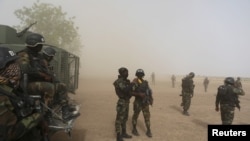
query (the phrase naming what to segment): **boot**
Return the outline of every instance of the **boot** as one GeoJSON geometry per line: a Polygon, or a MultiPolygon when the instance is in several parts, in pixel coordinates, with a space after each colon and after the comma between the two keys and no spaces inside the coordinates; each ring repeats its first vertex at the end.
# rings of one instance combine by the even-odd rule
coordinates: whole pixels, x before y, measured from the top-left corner
{"type": "Polygon", "coordinates": [[[117,141],[124,141],[121,134],[119,133],[117,133],[117,141]]]}
{"type": "Polygon", "coordinates": [[[147,129],[146,135],[149,137],[152,137],[152,134],[150,129],[147,129]]]}
{"type": "Polygon", "coordinates": [[[189,114],[185,109],[183,112],[183,115],[188,116],[189,116],[189,114]]]}
{"type": "Polygon", "coordinates": [[[122,137],[125,138],[132,138],[132,136],[128,134],[127,135],[126,128],[123,128],[122,131],[122,137]]]}
{"type": "Polygon", "coordinates": [[[135,125],[134,125],[132,130],[132,134],[136,136],[139,136],[139,134],[137,130],[135,125]]]}
{"type": "Polygon", "coordinates": [[[71,120],[72,119],[76,118],[81,115],[80,114],[79,112],[74,109],[76,108],[69,106],[71,105],[66,105],[62,107],[62,118],[67,121],[71,120]]]}

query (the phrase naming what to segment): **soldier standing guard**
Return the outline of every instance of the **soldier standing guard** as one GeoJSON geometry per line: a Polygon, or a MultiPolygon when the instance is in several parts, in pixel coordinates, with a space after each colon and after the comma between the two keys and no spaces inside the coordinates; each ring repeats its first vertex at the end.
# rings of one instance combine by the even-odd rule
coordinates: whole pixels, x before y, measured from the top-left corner
{"type": "Polygon", "coordinates": [[[137,123],[137,120],[141,111],[143,112],[143,115],[145,123],[147,129],[146,134],[148,137],[152,137],[152,135],[150,125],[150,112],[149,105],[152,105],[153,103],[152,91],[148,84],[148,82],[142,78],[146,75],[142,69],[137,69],[136,73],[136,77],[132,82],[132,95],[135,96],[134,104],[133,106],[134,112],[132,118],[132,127],[133,125],[132,133],[137,136],[139,136],[139,134],[136,127],[137,123]]]}
{"type": "Polygon", "coordinates": [[[126,124],[128,119],[129,107],[130,99],[131,97],[130,92],[131,90],[130,85],[130,81],[131,80],[127,79],[128,75],[128,69],[124,67],[122,67],[117,71],[119,72],[118,79],[115,80],[113,84],[114,85],[116,94],[118,97],[119,98],[117,102],[116,109],[117,112],[115,124],[115,129],[117,136],[117,141],[123,141],[123,138],[132,138],[132,136],[127,134],[126,129],[126,124]]]}

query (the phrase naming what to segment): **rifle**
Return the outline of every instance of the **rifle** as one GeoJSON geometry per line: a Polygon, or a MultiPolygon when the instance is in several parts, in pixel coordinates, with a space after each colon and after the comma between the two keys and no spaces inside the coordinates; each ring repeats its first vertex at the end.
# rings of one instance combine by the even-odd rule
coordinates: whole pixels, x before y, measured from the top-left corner
{"type": "Polygon", "coordinates": [[[143,99],[142,103],[147,105],[151,105],[152,107],[153,102],[152,91],[149,86],[147,81],[143,81],[139,84],[138,91],[144,93],[145,93],[145,97],[143,99]]]}
{"type": "Polygon", "coordinates": [[[17,33],[17,37],[20,37],[24,35],[33,25],[37,23],[37,21],[33,23],[32,23],[27,27],[20,32],[17,33]]]}
{"type": "Polygon", "coordinates": [[[149,88],[147,88],[145,92],[145,96],[143,100],[143,103],[148,104],[152,106],[153,102],[152,94],[152,90],[149,88]]]}

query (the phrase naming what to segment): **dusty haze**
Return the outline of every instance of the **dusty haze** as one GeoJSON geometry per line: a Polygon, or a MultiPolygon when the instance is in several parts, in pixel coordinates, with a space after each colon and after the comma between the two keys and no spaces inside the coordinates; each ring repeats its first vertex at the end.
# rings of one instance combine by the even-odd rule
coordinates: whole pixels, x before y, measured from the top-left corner
{"type": "MultiPolygon", "coordinates": [[[[250,19],[249,15],[250,11],[250,1],[221,0],[204,0],[198,1],[174,0],[127,0],[123,1],[105,0],[76,0],[72,1],[52,0],[43,0],[42,2],[50,3],[56,6],[62,6],[63,11],[67,12],[68,16],[76,16],[75,24],[79,27],[79,31],[83,44],[81,58],[81,71],[79,75],[89,77],[112,77],[117,73],[117,69],[122,66],[127,67],[130,71],[131,76],[135,73],[136,69],[141,68],[145,70],[147,76],[154,72],[158,78],[173,74],[184,75],[192,71],[201,76],[233,76],[250,77],[250,66],[245,64],[250,58],[249,53],[250,19]]],[[[13,13],[16,9],[20,9],[24,6],[30,6],[37,0],[26,0],[18,1],[0,0],[0,7],[3,12],[0,13],[1,24],[16,25],[20,24],[13,13]]]]}

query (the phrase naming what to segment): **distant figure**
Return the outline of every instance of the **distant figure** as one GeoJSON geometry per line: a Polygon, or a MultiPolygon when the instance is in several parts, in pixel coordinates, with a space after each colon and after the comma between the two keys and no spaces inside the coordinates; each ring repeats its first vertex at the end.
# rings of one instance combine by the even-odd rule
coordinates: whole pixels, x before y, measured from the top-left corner
{"type": "Polygon", "coordinates": [[[194,93],[194,89],[195,85],[194,84],[193,79],[195,76],[196,75],[192,72],[189,73],[189,74],[182,79],[182,92],[181,97],[182,95],[182,101],[181,106],[183,106],[183,115],[189,116],[188,110],[189,110],[191,103],[191,98],[193,97],[194,93]]]}
{"type": "Polygon", "coordinates": [[[242,88],[241,78],[239,77],[237,77],[237,80],[235,82],[235,87],[240,88],[242,88]]]}
{"type": "Polygon", "coordinates": [[[234,86],[240,90],[241,90],[241,96],[244,95],[245,95],[245,93],[242,86],[241,79],[240,77],[237,77],[237,81],[236,79],[234,86]]]}
{"type": "Polygon", "coordinates": [[[151,75],[152,84],[155,85],[155,73],[153,71],[151,75]]]}
{"type": "Polygon", "coordinates": [[[209,81],[208,77],[205,77],[204,81],[203,82],[204,87],[205,91],[206,92],[207,92],[207,88],[208,88],[209,81]]]}
{"type": "Polygon", "coordinates": [[[172,84],[173,89],[175,86],[176,78],[174,74],[173,74],[171,78],[172,84]]]}
{"type": "Polygon", "coordinates": [[[223,125],[230,125],[232,124],[234,119],[234,115],[235,107],[239,109],[240,111],[240,106],[239,104],[240,102],[238,98],[238,95],[242,95],[242,91],[234,86],[235,82],[233,77],[226,77],[224,81],[224,85],[219,86],[216,98],[215,105],[215,111],[220,111],[221,113],[221,120],[223,125]]]}

